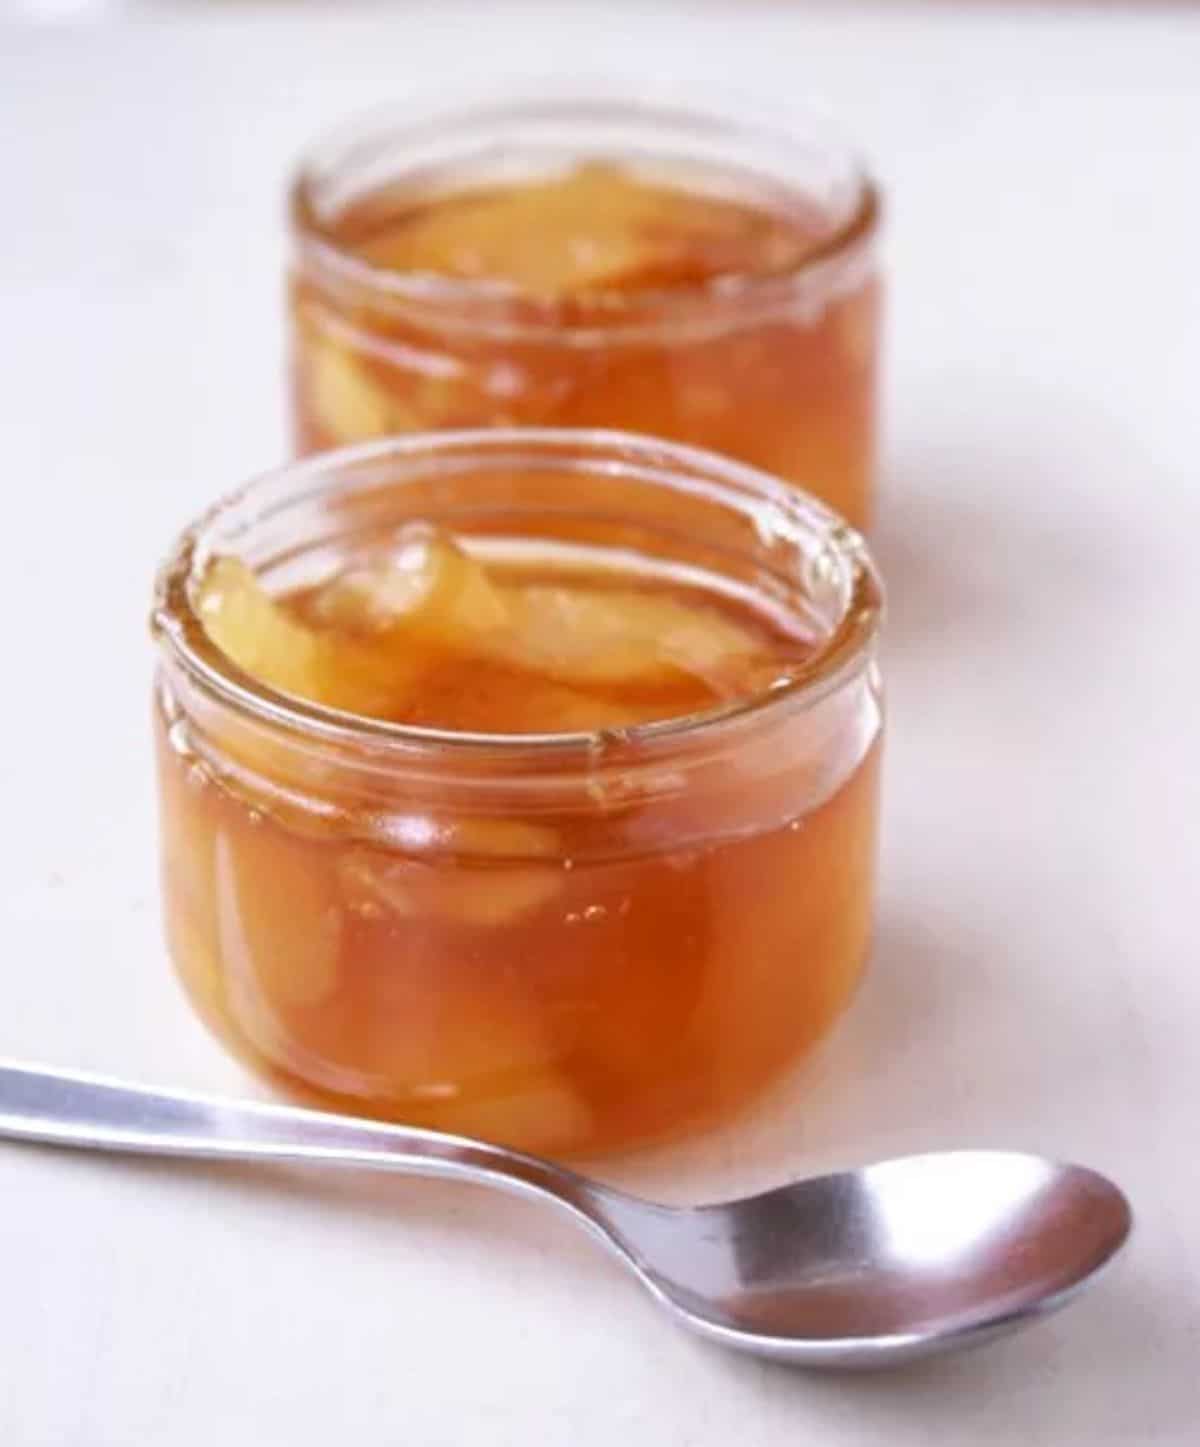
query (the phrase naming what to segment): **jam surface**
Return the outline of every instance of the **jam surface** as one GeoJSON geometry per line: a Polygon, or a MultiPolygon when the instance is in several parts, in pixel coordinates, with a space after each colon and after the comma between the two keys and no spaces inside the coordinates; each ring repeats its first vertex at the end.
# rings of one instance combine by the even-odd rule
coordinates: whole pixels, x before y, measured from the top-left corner
{"type": "Polygon", "coordinates": [[[552,301],[612,294],[663,291],[770,273],[801,264],[823,237],[820,215],[793,206],[786,211],[653,181],[613,164],[585,163],[550,177],[502,187],[471,189],[423,200],[402,189],[385,190],[346,211],[338,230],[344,245],[373,265],[394,272],[422,272],[507,286],[513,295],[552,301]]]}
{"type": "Polygon", "coordinates": [[[695,587],[550,566],[483,565],[447,532],[419,522],[406,525],[387,552],[347,564],[322,584],[272,599],[245,564],[228,556],[211,562],[197,592],[198,615],[213,641],[247,672],[287,693],[344,710],[399,723],[449,730],[500,733],[554,733],[619,727],[699,713],[760,691],[802,662],[808,650],[802,641],[773,628],[762,614],[695,587]]]}

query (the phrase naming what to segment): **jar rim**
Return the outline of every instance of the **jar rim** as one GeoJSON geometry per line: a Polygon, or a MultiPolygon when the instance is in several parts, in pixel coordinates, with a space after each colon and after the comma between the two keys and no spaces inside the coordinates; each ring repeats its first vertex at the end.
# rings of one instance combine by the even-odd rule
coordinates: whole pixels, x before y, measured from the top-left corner
{"type": "MultiPolygon", "coordinates": [[[[387,308],[418,314],[442,327],[507,339],[586,347],[657,336],[690,327],[745,321],[785,305],[817,305],[833,291],[858,284],[881,214],[880,192],[857,148],[840,136],[835,123],[815,106],[775,113],[748,99],[699,106],[689,99],[641,97],[621,86],[595,84],[583,93],[558,94],[555,85],[537,87],[529,96],[487,97],[474,104],[419,107],[413,102],[373,109],[330,130],[303,151],[289,188],[288,207],[294,237],[303,258],[331,285],[355,289],[387,308]],[[685,132],[698,161],[706,159],[719,141],[736,142],[756,152],[769,146],[799,158],[815,149],[805,145],[805,128],[816,132],[819,153],[842,162],[850,196],[828,232],[800,255],[761,269],[670,288],[599,289],[593,298],[573,299],[569,316],[555,300],[538,301],[497,280],[392,268],[372,262],[342,245],[321,213],[320,190],[324,179],[385,147],[415,148],[432,140],[443,141],[450,126],[480,137],[504,124],[544,128],[559,125],[642,125],[656,137],[672,126],[685,132]],[[513,301],[521,301],[521,315],[512,315],[513,301]]],[[[764,169],[774,179],[796,184],[778,159],[764,169]]],[[[672,154],[663,143],[649,156],[672,154]]],[[[736,169],[758,170],[743,159],[736,169]]]]}
{"type": "MultiPolygon", "coordinates": [[[[465,760],[571,764],[595,757],[597,749],[623,742],[650,753],[715,739],[732,726],[814,705],[870,666],[883,613],[883,585],[864,539],[819,499],[762,471],[719,454],[641,434],[604,429],[488,428],[405,434],[329,451],[264,472],[219,500],[179,535],[156,577],[151,629],[161,648],[203,692],[242,715],[333,746],[360,747],[408,759],[435,754],[465,760]],[[455,456],[498,468],[514,465],[514,450],[527,457],[531,449],[563,463],[584,458],[597,471],[652,482],[690,476],[724,501],[746,500],[766,510],[761,527],[800,527],[820,542],[828,566],[842,566],[849,582],[840,616],[828,635],[799,666],[768,687],[699,712],[613,728],[549,733],[493,733],[412,725],[351,713],[278,690],[234,662],[208,635],[192,600],[191,585],[214,551],[214,536],[224,524],[245,518],[250,526],[277,497],[309,497],[330,489],[347,469],[428,461],[432,469],[455,456]]],[[[410,481],[429,475],[417,470],[410,481]]]]}

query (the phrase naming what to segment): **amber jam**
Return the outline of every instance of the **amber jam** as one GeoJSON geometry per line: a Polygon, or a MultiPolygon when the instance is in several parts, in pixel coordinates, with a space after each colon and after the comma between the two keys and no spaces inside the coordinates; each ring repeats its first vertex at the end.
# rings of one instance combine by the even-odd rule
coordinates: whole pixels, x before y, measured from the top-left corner
{"type": "Polygon", "coordinates": [[[211,1027],[244,1059],[287,1088],[328,1105],[561,1154],[657,1139],[729,1114],[775,1079],[825,1031],[851,995],[868,949],[881,715],[873,654],[880,588],[859,538],[820,505],[770,478],[713,456],[621,434],[489,430],[418,435],[328,454],[253,483],[187,533],[161,574],[155,620],[162,653],[156,695],[165,910],[170,951],[191,997],[211,1027]]]}
{"type": "Polygon", "coordinates": [[[328,144],[307,161],[292,191],[294,253],[291,293],[295,443],[302,453],[393,433],[425,429],[517,425],[627,428],[710,448],[754,464],[818,494],[857,527],[868,521],[874,452],[878,290],[874,269],[876,195],[851,156],[812,125],[785,134],[738,120],[611,103],[503,106],[414,124],[376,122],[328,144]]]}

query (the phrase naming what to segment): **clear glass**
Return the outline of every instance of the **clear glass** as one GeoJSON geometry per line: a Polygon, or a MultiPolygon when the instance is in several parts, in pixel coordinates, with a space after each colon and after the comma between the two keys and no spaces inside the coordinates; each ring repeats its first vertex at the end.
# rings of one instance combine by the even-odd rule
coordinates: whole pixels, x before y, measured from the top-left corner
{"type": "Polygon", "coordinates": [[[377,115],[333,137],[305,159],[292,191],[293,260],[290,293],[294,443],[301,454],[388,434],[427,429],[515,425],[624,428],[716,450],[764,469],[816,494],[859,529],[869,522],[874,462],[879,295],[875,258],[879,198],[854,153],[817,116],[777,124],[732,111],[676,108],[611,100],[510,102],[422,115],[377,115]],[[610,164],[694,194],[744,201],[780,215],[804,212],[815,229],[811,248],[775,269],[537,302],[493,281],[398,270],[365,259],[349,240],[349,219],[376,197],[398,192],[418,201],[458,196],[474,187],[522,185],[588,162],[610,164]]]}
{"type": "Polygon", "coordinates": [[[289,1090],[339,1109],[427,1125],[555,1154],[608,1149],[671,1135],[736,1112],[824,1034],[851,996],[866,956],[871,916],[881,711],[875,652],[881,586],[859,536],[815,500],[730,460],[627,434],[489,430],[415,435],[326,454],[254,481],[185,533],[159,576],[154,622],[161,655],[155,694],[165,915],[170,952],[197,1010],[236,1054],[289,1090]],[[781,684],[703,714],[597,733],[517,735],[455,733],[361,718],[278,693],[240,670],[209,641],[195,608],[196,585],[212,555],[240,556],[276,594],[322,580],[364,536],[387,538],[416,517],[449,526],[477,552],[573,553],[614,566],[680,570],[801,621],[815,645],[806,665],[781,684]]]}

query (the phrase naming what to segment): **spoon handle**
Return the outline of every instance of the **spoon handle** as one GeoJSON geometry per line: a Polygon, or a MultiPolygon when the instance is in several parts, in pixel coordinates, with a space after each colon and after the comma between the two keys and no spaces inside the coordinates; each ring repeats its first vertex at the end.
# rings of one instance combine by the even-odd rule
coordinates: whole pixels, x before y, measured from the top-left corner
{"type": "Polygon", "coordinates": [[[291,1107],[229,1100],[182,1091],[156,1091],[84,1073],[0,1062],[0,1137],[71,1147],[216,1160],[268,1160],[344,1166],[468,1180],[557,1201],[594,1224],[584,1206],[590,1189],[584,1179],[543,1160],[482,1142],[428,1131],[291,1107]]]}

